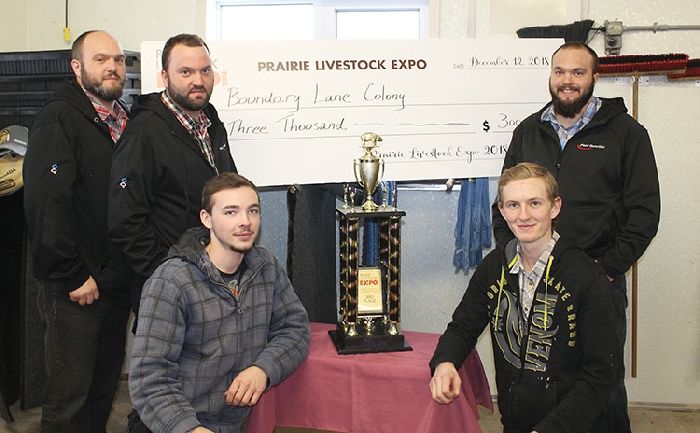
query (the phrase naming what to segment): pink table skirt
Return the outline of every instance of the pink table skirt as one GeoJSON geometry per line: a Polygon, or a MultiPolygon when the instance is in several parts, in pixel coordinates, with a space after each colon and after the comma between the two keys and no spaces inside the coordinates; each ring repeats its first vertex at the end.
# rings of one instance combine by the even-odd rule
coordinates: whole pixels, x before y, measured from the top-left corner
{"type": "Polygon", "coordinates": [[[439,338],[438,334],[414,332],[402,332],[413,351],[343,355],[338,355],[328,332],[336,325],[311,323],[312,338],[309,357],[293,375],[264,394],[252,411],[247,432],[252,433],[273,433],[275,426],[299,427],[355,433],[436,432],[481,432],[477,422],[478,417],[477,404],[493,410],[489,386],[478,353],[474,350],[459,371],[463,381],[461,396],[449,405],[440,405],[432,401],[429,388],[430,372],[428,364],[439,338]]]}

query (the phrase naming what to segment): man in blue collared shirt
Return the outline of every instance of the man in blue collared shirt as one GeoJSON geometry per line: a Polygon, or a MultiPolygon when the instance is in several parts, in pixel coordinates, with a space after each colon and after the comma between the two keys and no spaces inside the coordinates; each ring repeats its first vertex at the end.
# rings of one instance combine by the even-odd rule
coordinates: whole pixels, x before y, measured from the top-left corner
{"type": "MultiPolygon", "coordinates": [[[[618,381],[607,409],[610,413],[608,419],[613,419],[612,432],[630,432],[624,376],[624,347],[626,336],[626,312],[627,302],[625,273],[644,252],[657,232],[660,215],[660,198],[657,168],[649,135],[645,128],[628,114],[622,98],[599,98],[592,95],[599,76],[597,54],[584,43],[568,42],[553,53],[549,86],[552,102],[527,118],[515,129],[503,166],[504,170],[521,162],[534,162],[546,168],[558,179],[563,203],[558,230],[564,237],[570,237],[601,266],[613,284],[613,300],[616,317],[615,332],[618,338],[616,377],[618,381]]],[[[502,245],[514,236],[494,204],[492,213],[494,233],[498,244],[502,245]]]]}

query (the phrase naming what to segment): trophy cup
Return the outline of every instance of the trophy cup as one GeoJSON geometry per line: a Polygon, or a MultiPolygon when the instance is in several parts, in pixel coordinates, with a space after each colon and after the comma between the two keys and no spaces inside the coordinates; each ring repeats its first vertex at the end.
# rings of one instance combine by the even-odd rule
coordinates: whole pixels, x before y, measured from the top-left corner
{"type": "Polygon", "coordinates": [[[361,135],[362,142],[361,147],[365,150],[365,154],[358,159],[354,159],[354,172],[356,180],[363,187],[366,197],[365,203],[361,206],[363,211],[376,211],[379,206],[373,202],[373,195],[381,177],[383,177],[384,167],[384,161],[373,153],[374,148],[379,147],[378,142],[383,141],[380,136],[371,132],[367,132],[361,135]]]}
{"type": "Polygon", "coordinates": [[[353,163],[356,179],[365,190],[367,200],[360,208],[353,205],[337,207],[336,211],[339,217],[339,266],[340,278],[339,311],[340,317],[336,329],[329,332],[339,354],[399,351],[413,350],[398,329],[400,318],[400,235],[401,217],[406,215],[404,211],[386,205],[378,206],[373,202],[372,197],[384,167],[383,161],[371,152],[382,138],[373,133],[364,133],[362,137],[362,146],[367,153],[353,163]],[[376,222],[378,235],[376,244],[372,241],[367,246],[361,245],[362,221],[376,222]],[[359,253],[370,248],[376,248],[377,263],[363,264],[359,253]]]}

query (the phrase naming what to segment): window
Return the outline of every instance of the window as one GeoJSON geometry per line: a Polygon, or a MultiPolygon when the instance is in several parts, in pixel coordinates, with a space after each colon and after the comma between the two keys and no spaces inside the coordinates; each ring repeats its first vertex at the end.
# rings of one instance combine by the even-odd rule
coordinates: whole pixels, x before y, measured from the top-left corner
{"type": "Polygon", "coordinates": [[[336,11],[336,39],[420,39],[420,13],[419,9],[407,10],[386,9],[382,10],[337,10],[336,11]]]}
{"type": "Polygon", "coordinates": [[[316,38],[345,39],[414,39],[428,37],[428,0],[308,0],[304,1],[274,0],[257,1],[247,0],[207,0],[207,40],[307,40],[316,38]]]}
{"type": "Polygon", "coordinates": [[[275,40],[279,39],[292,40],[304,40],[313,39],[314,34],[313,11],[313,4],[231,4],[231,2],[219,2],[217,18],[218,40],[275,40]]]}

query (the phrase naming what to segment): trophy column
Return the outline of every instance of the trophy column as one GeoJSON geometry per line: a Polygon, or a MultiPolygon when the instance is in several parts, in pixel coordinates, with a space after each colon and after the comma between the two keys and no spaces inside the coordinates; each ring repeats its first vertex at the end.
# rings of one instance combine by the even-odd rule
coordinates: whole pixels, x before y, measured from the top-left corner
{"type": "Polygon", "coordinates": [[[390,335],[398,335],[398,322],[400,322],[400,220],[402,215],[394,215],[379,220],[379,252],[380,262],[386,264],[387,272],[388,298],[388,313],[389,327],[387,331],[390,335]]]}
{"type": "Polygon", "coordinates": [[[343,333],[348,336],[353,337],[358,335],[356,330],[357,320],[357,295],[359,259],[358,237],[359,229],[359,217],[340,217],[339,228],[339,246],[340,250],[339,257],[340,289],[340,311],[342,315],[341,323],[343,326],[343,333]]]}
{"type": "Polygon", "coordinates": [[[400,221],[406,212],[390,208],[373,211],[363,211],[358,207],[353,206],[348,208],[336,208],[339,218],[339,229],[340,319],[335,330],[330,332],[339,354],[412,350],[397,327],[400,320],[400,221]],[[378,252],[379,262],[378,266],[360,266],[360,222],[365,219],[372,219],[378,223],[379,233],[378,252]]]}

